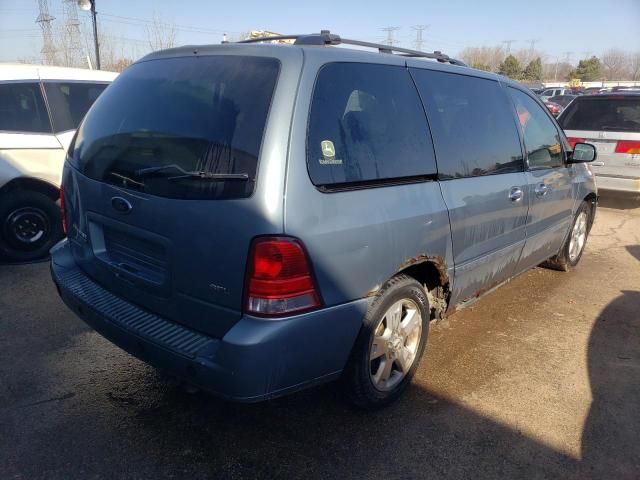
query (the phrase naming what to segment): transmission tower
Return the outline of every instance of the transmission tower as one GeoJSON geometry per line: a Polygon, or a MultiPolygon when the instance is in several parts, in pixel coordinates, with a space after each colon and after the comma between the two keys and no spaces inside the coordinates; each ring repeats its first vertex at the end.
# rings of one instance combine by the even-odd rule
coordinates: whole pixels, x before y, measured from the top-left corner
{"type": "Polygon", "coordinates": [[[416,32],[416,38],[414,43],[415,45],[415,49],[419,51],[422,51],[424,42],[423,35],[423,31],[424,31],[430,26],[428,25],[416,25],[412,27],[416,32]]]}
{"type": "Polygon", "coordinates": [[[43,60],[45,64],[52,64],[55,62],[56,50],[53,40],[51,22],[56,18],[49,14],[48,0],[38,0],[39,12],[35,22],[39,24],[42,31],[42,37],[43,45],[41,52],[43,56],[43,60]]]}
{"type": "Polygon", "coordinates": [[[64,27],[65,39],[66,45],[64,45],[65,49],[65,62],[67,66],[77,67],[85,64],[82,43],[82,37],[80,29],[80,24],[77,12],[77,4],[76,0],[63,0],[63,14],[65,22],[64,27]]]}
{"type": "Polygon", "coordinates": [[[392,46],[396,43],[396,41],[393,36],[393,32],[397,31],[400,27],[389,26],[384,28],[380,30],[387,32],[387,38],[385,42],[389,45],[392,46]]]}
{"type": "Polygon", "coordinates": [[[516,40],[511,39],[509,40],[503,40],[502,43],[506,45],[506,54],[509,55],[511,50],[511,44],[515,42],[516,40]]]}

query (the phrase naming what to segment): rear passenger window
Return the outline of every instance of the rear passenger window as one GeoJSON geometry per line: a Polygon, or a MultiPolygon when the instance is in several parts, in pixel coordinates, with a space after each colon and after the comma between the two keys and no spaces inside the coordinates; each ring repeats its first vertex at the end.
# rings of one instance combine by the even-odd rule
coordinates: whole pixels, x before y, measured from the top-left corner
{"type": "Polygon", "coordinates": [[[51,111],[53,121],[53,125],[55,133],[76,129],[86,113],[93,103],[107,86],[106,84],[79,83],[67,82],[47,82],[45,85],[45,90],[51,111]]]}
{"type": "Polygon", "coordinates": [[[563,155],[559,133],[542,106],[525,93],[510,87],[509,90],[514,101],[518,118],[523,134],[530,169],[543,168],[550,168],[563,166],[563,155]]]}
{"type": "Polygon", "coordinates": [[[518,172],[524,169],[521,147],[513,112],[513,108],[507,95],[496,81],[462,75],[430,70],[411,69],[426,108],[436,150],[439,179],[447,179],[518,172]]]}
{"type": "Polygon", "coordinates": [[[435,174],[435,160],[425,115],[416,90],[405,68],[385,65],[350,63],[334,63],[325,65],[319,72],[312,100],[307,141],[307,159],[310,178],[315,185],[330,185],[411,177],[435,174]]]}
{"type": "Polygon", "coordinates": [[[12,83],[0,84],[0,131],[28,132],[29,133],[51,133],[51,128],[39,83],[12,83]]]}

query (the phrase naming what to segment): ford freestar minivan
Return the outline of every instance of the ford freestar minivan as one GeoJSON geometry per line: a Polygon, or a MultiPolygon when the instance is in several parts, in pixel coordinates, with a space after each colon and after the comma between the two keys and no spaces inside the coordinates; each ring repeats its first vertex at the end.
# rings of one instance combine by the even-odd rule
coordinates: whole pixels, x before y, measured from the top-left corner
{"type": "Polygon", "coordinates": [[[59,190],[66,151],[78,125],[94,101],[117,75],[117,73],[73,68],[6,63],[0,65],[0,261],[28,261],[46,256],[51,248],[62,236],[59,201],[59,190]]]}
{"type": "Polygon", "coordinates": [[[440,53],[429,54],[343,39],[324,33],[294,37],[295,45],[245,43],[177,48],[151,54],[127,69],[93,105],[70,147],[63,177],[64,217],[69,237],[52,250],[52,275],[63,299],[76,314],[121,348],[184,381],[230,400],[259,401],[341,377],[349,397],[359,406],[376,407],[392,401],[407,387],[422,355],[430,323],[543,261],[563,271],[578,264],[596,209],[596,186],[587,163],[596,156],[592,145],[578,143],[572,148],[543,104],[525,88],[502,77],[468,68],[440,53]],[[375,47],[374,52],[337,47],[340,43],[375,47]]]}

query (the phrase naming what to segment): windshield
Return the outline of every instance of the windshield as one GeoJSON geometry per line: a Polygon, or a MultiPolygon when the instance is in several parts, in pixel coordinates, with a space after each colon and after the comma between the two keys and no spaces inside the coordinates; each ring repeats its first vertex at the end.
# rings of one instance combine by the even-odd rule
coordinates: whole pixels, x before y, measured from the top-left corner
{"type": "Polygon", "coordinates": [[[582,97],[571,103],[559,120],[561,127],[566,130],[607,131],[634,132],[640,132],[640,97],[617,98],[607,97],[582,97]]]}
{"type": "Polygon", "coordinates": [[[242,198],[251,195],[254,185],[261,142],[279,69],[279,62],[274,58],[229,56],[210,56],[206,57],[182,57],[148,61],[135,64],[125,71],[97,101],[87,115],[70,150],[70,161],[89,178],[158,196],[186,199],[242,198]],[[176,175],[176,170],[193,173],[179,182],[169,180],[176,175]],[[228,174],[241,174],[248,181],[238,181],[228,174]],[[165,166],[172,165],[176,168],[152,168],[165,166]]]}

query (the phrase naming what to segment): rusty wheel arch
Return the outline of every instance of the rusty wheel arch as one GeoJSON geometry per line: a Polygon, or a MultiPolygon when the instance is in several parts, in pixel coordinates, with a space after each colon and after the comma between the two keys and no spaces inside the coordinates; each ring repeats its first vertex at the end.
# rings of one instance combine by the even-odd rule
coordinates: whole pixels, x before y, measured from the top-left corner
{"type": "Polygon", "coordinates": [[[442,319],[446,311],[450,296],[450,283],[445,262],[442,256],[419,255],[408,259],[401,264],[396,274],[404,274],[410,276],[415,279],[423,285],[427,294],[430,306],[432,319],[442,319]]]}

